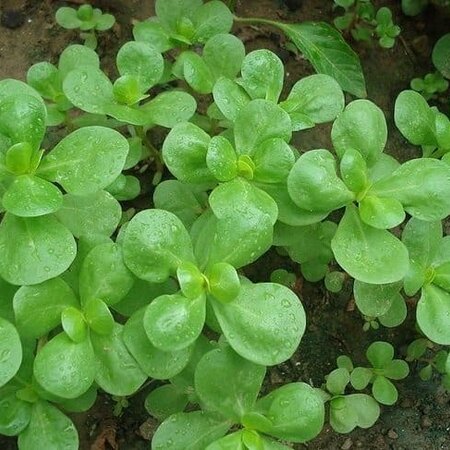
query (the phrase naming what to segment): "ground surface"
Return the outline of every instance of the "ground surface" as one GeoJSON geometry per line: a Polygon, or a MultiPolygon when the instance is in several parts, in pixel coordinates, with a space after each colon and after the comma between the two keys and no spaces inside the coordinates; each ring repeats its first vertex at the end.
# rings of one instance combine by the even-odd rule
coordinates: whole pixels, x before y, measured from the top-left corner
{"type": "MultiPolygon", "coordinates": [[[[409,319],[395,330],[362,331],[363,320],[352,305],[350,285],[340,295],[329,295],[321,285],[302,283],[301,292],[309,323],[305,335],[297,352],[290,361],[270,371],[266,388],[292,381],[305,380],[319,387],[324,376],[335,367],[335,358],[341,354],[351,354],[355,362],[364,363],[364,350],[373,340],[388,340],[404,353],[407,344],[414,338],[413,324],[414,300],[410,301],[409,319]]],[[[356,430],[348,435],[337,435],[327,426],[319,437],[307,445],[297,445],[295,449],[364,449],[427,450],[450,449],[450,396],[442,391],[437,380],[421,382],[413,365],[412,373],[405,381],[397,383],[400,393],[399,401],[395,407],[384,407],[379,422],[369,430],[356,430]]],[[[383,109],[390,126],[390,135],[387,151],[403,161],[418,155],[417,150],[408,145],[392,125],[393,107],[396,95],[408,86],[410,79],[415,76],[422,76],[430,70],[430,55],[432,47],[437,38],[449,30],[450,18],[445,12],[432,8],[418,18],[409,19],[401,15],[398,0],[378,2],[378,6],[389,4],[402,30],[402,38],[392,50],[384,50],[375,45],[350,43],[360,56],[366,77],[369,97],[383,109]]],[[[0,30],[0,79],[9,77],[25,79],[26,71],[31,64],[44,60],[56,62],[59,54],[67,44],[76,41],[78,33],[61,30],[53,20],[55,10],[61,5],[80,3],[42,0],[3,0],[0,4],[2,19],[0,30]]],[[[143,393],[132,400],[130,405],[119,419],[112,414],[113,404],[107,397],[100,397],[92,412],[74,417],[80,433],[81,450],[123,449],[128,450],[148,449],[152,432],[157,424],[147,416],[142,406],[143,393]]],[[[280,0],[242,0],[237,2],[237,14],[241,16],[265,17],[292,22],[308,20],[330,21],[332,17],[331,0],[289,0],[284,3],[280,0]]],[[[111,32],[101,37],[99,52],[106,70],[112,70],[115,53],[120,44],[130,38],[131,22],[135,19],[144,19],[153,13],[153,0],[99,0],[92,3],[116,15],[118,23],[111,32]]],[[[247,27],[235,29],[249,50],[265,47],[275,51],[286,64],[286,88],[302,77],[312,73],[310,64],[286,51],[284,38],[270,29],[247,27]]],[[[329,148],[329,126],[323,126],[298,135],[294,143],[301,149],[329,148]]],[[[296,269],[273,253],[264,256],[248,274],[255,279],[267,279],[271,269],[282,266],[296,269]]],[[[16,449],[14,442],[0,440],[0,450],[16,449]]]]}

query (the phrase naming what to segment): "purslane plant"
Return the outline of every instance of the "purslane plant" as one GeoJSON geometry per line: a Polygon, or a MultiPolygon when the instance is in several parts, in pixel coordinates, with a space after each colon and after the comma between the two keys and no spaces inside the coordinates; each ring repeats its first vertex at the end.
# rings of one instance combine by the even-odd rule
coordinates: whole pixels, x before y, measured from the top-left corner
{"type": "Polygon", "coordinates": [[[426,100],[436,97],[436,95],[446,91],[448,89],[449,85],[448,79],[450,79],[450,67],[448,62],[450,57],[450,34],[446,34],[439,39],[433,47],[432,60],[437,72],[426,74],[423,79],[419,78],[413,79],[410,84],[411,88],[421,93],[426,100]]]}
{"type": "Polygon", "coordinates": [[[336,28],[342,31],[349,31],[354,39],[358,41],[368,41],[375,36],[378,40],[380,46],[384,48],[390,48],[394,46],[396,37],[400,34],[400,27],[394,24],[392,20],[392,11],[387,7],[381,7],[377,11],[370,0],[334,0],[334,6],[344,8],[345,14],[334,19],[334,24],[336,28]]]}
{"type": "Polygon", "coordinates": [[[222,345],[206,353],[197,363],[194,374],[194,389],[202,407],[202,411],[180,412],[170,415],[157,430],[152,441],[152,450],[166,449],[181,450],[187,448],[194,450],[206,449],[211,450],[227,448],[240,449],[261,448],[279,450],[290,448],[273,440],[273,438],[293,442],[305,442],[315,437],[322,429],[324,418],[324,406],[320,395],[308,385],[300,382],[287,384],[273,391],[264,397],[258,398],[265,373],[265,368],[242,358],[226,345],[222,345]],[[233,433],[226,435],[232,427],[233,433]],[[227,383],[222,383],[225,376],[227,383]],[[236,426],[241,427],[236,432],[236,426]]]}
{"type": "Polygon", "coordinates": [[[104,13],[98,8],[94,8],[88,4],[81,5],[77,10],[70,7],[60,7],[56,12],[56,22],[65,29],[80,29],[80,36],[84,41],[84,45],[95,50],[97,46],[97,31],[105,31],[113,27],[115,23],[115,17],[110,14],[104,13]]]}
{"type": "MultiPolygon", "coordinates": [[[[424,289],[417,311],[418,324],[430,339],[447,343],[447,320],[433,314],[446,314],[445,247],[442,260],[416,263],[415,250],[419,245],[409,231],[419,221],[431,249],[446,238],[436,234],[437,223],[449,213],[450,164],[426,157],[401,164],[383,153],[388,133],[383,113],[369,101],[357,100],[344,107],[343,89],[361,97],[366,93],[358,59],[334,29],[323,23],[283,24],[272,20],[235,18],[221,1],[161,0],[156,2],[157,18],[135,26],[135,41],[124,44],[115,58],[119,76],[113,83],[101,69],[95,52],[82,46],[70,46],[61,56],[57,67],[44,62],[30,68],[26,84],[13,80],[0,80],[0,386],[0,433],[19,436],[19,449],[30,450],[38,439],[42,448],[78,449],[78,436],[69,418],[62,413],[90,409],[99,390],[120,397],[136,394],[148,377],[171,381],[147,395],[146,408],[163,422],[153,438],[152,448],[195,448],[288,449],[276,440],[305,443],[321,431],[325,408],[320,393],[304,383],[291,383],[258,399],[266,368],[291,358],[305,331],[306,320],[301,301],[288,287],[272,282],[253,283],[243,275],[243,269],[275,245],[300,264],[303,277],[314,282],[324,277],[330,291],[338,291],[349,274],[353,279],[357,306],[366,317],[392,327],[402,322],[407,309],[399,290],[424,289]],[[279,58],[267,49],[246,53],[243,44],[229,33],[234,21],[279,27],[291,38],[320,73],[303,78],[281,99],[285,71],[279,58]],[[121,211],[119,200],[129,200],[141,193],[138,178],[123,172],[143,161],[144,166],[155,162],[154,209],[121,211]],[[332,139],[337,158],[328,150],[299,151],[290,144],[293,133],[333,120],[332,139]],[[62,124],[64,137],[53,147],[45,125],[62,124]],[[171,129],[161,145],[154,146],[151,132],[158,126],[171,129]],[[408,212],[412,216],[401,241],[387,230],[402,224],[408,212]],[[347,208],[339,224],[325,219],[335,209],[347,208]],[[177,178],[160,181],[165,166],[177,178]],[[333,257],[347,273],[331,271],[333,257]],[[204,337],[221,336],[217,345],[204,337]],[[440,326],[430,331],[433,319],[440,326]]],[[[406,367],[394,359],[390,345],[380,342],[367,353],[374,368],[349,368],[348,361],[327,379],[336,430],[371,425],[378,416],[378,404],[362,394],[342,396],[349,380],[358,386],[373,382],[374,396],[388,404],[396,395],[388,379],[403,378],[406,367]]],[[[437,144],[446,143],[445,119],[427,105],[425,120],[432,116],[437,144]]]]}

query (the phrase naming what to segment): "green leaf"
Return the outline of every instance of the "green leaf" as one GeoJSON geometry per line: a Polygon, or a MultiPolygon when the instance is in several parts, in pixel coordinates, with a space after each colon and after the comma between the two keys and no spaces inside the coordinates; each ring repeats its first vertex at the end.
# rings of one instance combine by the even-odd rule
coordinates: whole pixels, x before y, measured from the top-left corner
{"type": "Polygon", "coordinates": [[[115,23],[115,18],[113,15],[109,14],[101,14],[97,19],[95,29],[99,31],[104,31],[109,29],[112,28],[115,23]]]}
{"type": "Polygon", "coordinates": [[[407,316],[407,307],[405,301],[400,293],[394,296],[392,303],[388,311],[377,319],[383,326],[392,328],[398,326],[404,322],[407,316]]]}
{"type": "Polygon", "coordinates": [[[378,418],[380,414],[380,408],[378,404],[371,396],[363,394],[353,394],[346,397],[347,406],[357,414],[357,426],[364,428],[369,428],[373,426],[378,418]]]}
{"type": "Polygon", "coordinates": [[[16,323],[22,337],[38,338],[46,334],[60,324],[62,311],[69,306],[78,307],[78,301],[70,287],[60,278],[53,278],[40,284],[29,286],[23,286],[16,292],[13,302],[16,323]]]}
{"type": "Polygon", "coordinates": [[[0,133],[5,135],[12,140],[12,144],[21,143],[29,143],[33,150],[38,150],[44,136],[46,128],[46,109],[43,101],[29,94],[24,94],[20,93],[13,97],[10,92],[8,96],[0,97],[0,133]]]}
{"type": "Polygon", "coordinates": [[[120,48],[116,58],[117,66],[120,76],[132,75],[138,79],[141,92],[145,92],[157,83],[162,76],[164,68],[163,56],[149,44],[142,42],[137,42],[131,41],[126,43],[120,48]]]}
{"type": "Polygon", "coordinates": [[[254,176],[254,180],[257,182],[278,183],[284,183],[288,176],[295,162],[295,156],[289,145],[283,140],[279,138],[275,138],[273,139],[269,139],[261,143],[253,156],[253,161],[255,165],[254,176]]]}
{"type": "Polygon", "coordinates": [[[427,145],[436,146],[435,127],[435,115],[422,95],[414,91],[407,90],[401,92],[397,98],[395,104],[394,119],[397,127],[406,139],[415,145],[427,145]]]}
{"type": "Polygon", "coordinates": [[[45,401],[40,400],[32,405],[31,419],[28,427],[19,435],[18,442],[19,448],[24,449],[29,449],[36,448],[38,444],[41,449],[50,450],[78,450],[79,446],[78,433],[72,421],[55,407],[45,401]]]}
{"type": "Polygon", "coordinates": [[[245,450],[253,448],[248,446],[243,442],[243,437],[246,430],[241,430],[227,435],[211,443],[205,450],[245,450]]]}
{"type": "Polygon", "coordinates": [[[381,369],[389,365],[393,359],[394,353],[394,349],[392,345],[386,342],[380,341],[376,341],[371,344],[368,348],[366,352],[367,359],[369,360],[373,367],[377,369],[381,369]]]}
{"type": "Polygon", "coordinates": [[[79,276],[80,290],[80,296],[82,303],[94,298],[100,299],[109,305],[117,303],[124,298],[134,283],[134,278],[123,262],[122,249],[116,244],[110,243],[106,243],[95,247],[90,251],[84,260],[79,276]]]}
{"type": "Polygon", "coordinates": [[[181,372],[185,368],[188,363],[192,353],[192,348],[188,347],[175,352],[165,352],[158,349],[151,344],[145,331],[143,320],[144,318],[145,308],[142,308],[132,315],[126,323],[123,330],[123,339],[126,346],[141,368],[149,377],[157,379],[169,379],[181,372]]]}
{"type": "Polygon", "coordinates": [[[331,76],[339,83],[342,89],[358,97],[365,97],[366,93],[364,76],[362,70],[358,57],[345,41],[340,33],[327,23],[304,22],[299,24],[284,24],[277,22],[273,22],[273,25],[281,29],[294,43],[311,63],[317,72],[331,76]]]}
{"type": "Polygon", "coordinates": [[[206,275],[208,279],[208,284],[210,292],[214,297],[220,301],[225,302],[233,301],[239,293],[240,287],[240,283],[239,276],[234,267],[227,263],[223,262],[224,263],[217,263],[213,265],[207,270],[206,275]]]}
{"type": "Polygon", "coordinates": [[[2,157],[4,159],[2,171],[4,171],[6,177],[9,171],[15,175],[19,175],[26,174],[34,170],[32,161],[34,156],[32,146],[27,142],[22,142],[13,145],[9,147],[2,157]]]}
{"type": "Polygon", "coordinates": [[[207,281],[196,265],[190,262],[182,262],[177,269],[177,278],[182,294],[189,299],[194,299],[198,297],[204,293],[206,289],[207,285],[207,281]]]}
{"type": "Polygon", "coordinates": [[[0,417],[0,434],[7,436],[14,436],[18,435],[26,429],[30,421],[31,415],[31,404],[20,399],[16,396],[15,392],[3,396],[0,400],[0,409],[2,410],[2,414],[0,417]]]}
{"type": "Polygon", "coordinates": [[[388,177],[380,180],[373,185],[369,192],[381,197],[393,198],[399,201],[410,215],[419,219],[428,221],[441,220],[450,214],[450,197],[447,195],[450,190],[450,166],[444,162],[436,159],[426,158],[412,159],[403,164],[388,177]]]}
{"type": "Polygon", "coordinates": [[[340,167],[340,173],[343,180],[347,187],[352,191],[356,193],[360,193],[368,187],[368,174],[366,162],[361,154],[357,150],[349,149],[341,156],[340,167]]]}
{"type": "Polygon", "coordinates": [[[424,334],[432,341],[438,344],[445,345],[450,345],[450,294],[442,289],[432,284],[429,284],[423,287],[421,297],[417,305],[416,316],[418,325],[424,334]]]}
{"type": "Polygon", "coordinates": [[[69,306],[62,311],[61,318],[61,324],[63,329],[67,335],[73,342],[77,343],[81,343],[86,341],[88,332],[87,325],[83,314],[79,308],[69,306]]]}
{"type": "Polygon", "coordinates": [[[373,384],[372,389],[372,393],[375,399],[380,403],[386,405],[391,405],[395,404],[398,398],[398,393],[396,387],[386,377],[382,376],[377,376],[373,384]]]}
{"type": "Polygon", "coordinates": [[[81,64],[85,67],[99,68],[99,58],[96,52],[83,45],[76,44],[74,45],[70,45],[64,49],[59,58],[58,69],[62,79],[64,79],[72,70],[79,69],[81,64]]]}
{"type": "Polygon", "coordinates": [[[41,386],[50,393],[63,398],[74,398],[78,397],[87,391],[93,383],[97,368],[94,354],[89,338],[83,341],[78,343],[73,342],[65,333],[60,333],[51,340],[37,353],[34,365],[33,372],[36,379],[41,386]]]}
{"type": "Polygon", "coordinates": [[[270,283],[242,285],[239,293],[235,300],[226,304],[212,300],[213,308],[224,334],[232,348],[241,356],[257,364],[266,365],[276,365],[288,359],[294,352],[297,347],[304,332],[306,323],[304,310],[297,296],[288,288],[281,285],[270,283]]]}
{"type": "Polygon", "coordinates": [[[45,98],[53,100],[56,100],[57,96],[62,93],[62,79],[57,67],[48,62],[40,62],[33,65],[27,70],[27,83],[36,90],[45,98]]]}
{"type": "Polygon", "coordinates": [[[278,438],[285,440],[299,443],[309,441],[319,434],[322,429],[324,422],[324,404],[322,399],[318,393],[311,387],[305,383],[298,382],[288,384],[276,389],[266,396],[260,399],[257,403],[257,409],[267,417],[272,423],[272,427],[266,433],[278,438]]]}
{"type": "Polygon", "coordinates": [[[203,211],[204,205],[201,199],[202,196],[197,193],[193,186],[176,180],[166,180],[157,185],[153,195],[154,207],[158,209],[164,209],[173,213],[182,221],[185,227],[189,230],[196,219],[203,211]]]}
{"type": "Polygon", "coordinates": [[[327,150],[312,150],[301,155],[292,168],[287,179],[287,183],[289,195],[296,205],[305,210],[317,212],[328,212],[346,205],[350,203],[354,199],[354,195],[338,177],[336,173],[336,163],[333,155],[327,150]]]}
{"type": "Polygon", "coordinates": [[[225,77],[231,80],[235,78],[240,71],[245,54],[245,47],[241,40],[235,36],[230,34],[218,34],[208,40],[203,49],[203,58],[205,62],[212,71],[216,80],[220,77],[225,77]]]}
{"type": "Polygon", "coordinates": [[[426,222],[415,218],[411,218],[404,228],[402,235],[402,241],[408,249],[409,255],[411,260],[420,264],[423,268],[427,267],[432,263],[442,241],[442,226],[441,221],[430,222],[426,222]]]}
{"type": "Polygon", "coordinates": [[[239,113],[251,100],[249,96],[243,88],[238,84],[236,82],[224,77],[220,77],[215,83],[213,89],[213,94],[214,100],[220,110],[226,118],[234,122],[236,119],[239,113]]]}
{"type": "Polygon", "coordinates": [[[312,212],[298,207],[293,201],[289,195],[286,183],[280,184],[264,183],[266,184],[258,183],[257,186],[269,194],[276,202],[278,209],[278,221],[275,226],[275,230],[280,223],[292,226],[305,226],[319,222],[325,218],[328,214],[328,212],[312,212]]]}
{"type": "Polygon", "coordinates": [[[198,8],[193,16],[193,23],[196,30],[193,39],[196,42],[204,43],[212,37],[223,33],[227,33],[231,30],[233,23],[233,15],[225,3],[216,0],[212,0],[198,8]]]}
{"type": "Polygon", "coordinates": [[[361,390],[366,388],[370,382],[373,376],[373,372],[371,369],[362,367],[356,367],[351,373],[350,381],[353,387],[357,390],[361,390]]]}
{"type": "Polygon", "coordinates": [[[55,18],[57,23],[64,28],[68,29],[72,29],[79,28],[82,22],[77,16],[77,12],[74,8],[68,7],[60,7],[56,12],[55,18]]]}
{"type": "Polygon", "coordinates": [[[162,53],[172,48],[172,44],[170,40],[170,37],[166,29],[164,29],[159,21],[157,17],[151,17],[150,19],[145,21],[136,23],[133,28],[133,36],[136,41],[140,42],[144,42],[151,45],[158,51],[162,53]]]}
{"type": "Polygon", "coordinates": [[[0,387],[6,384],[18,371],[22,362],[22,346],[19,334],[16,329],[11,323],[0,317],[0,387]]]}
{"type": "Polygon", "coordinates": [[[188,93],[181,91],[169,91],[161,93],[140,108],[142,112],[144,112],[149,122],[168,128],[174,128],[177,124],[188,121],[195,113],[197,106],[196,100],[188,93]]]}
{"type": "Polygon", "coordinates": [[[63,200],[62,194],[58,188],[51,183],[38,177],[27,175],[21,175],[14,180],[3,196],[2,201],[3,208],[12,214],[22,217],[34,217],[49,214],[56,211],[61,207],[63,200]]]}
{"type": "Polygon", "coordinates": [[[333,395],[339,395],[344,393],[346,387],[350,380],[350,375],[348,370],[344,368],[337,368],[328,375],[326,379],[326,387],[329,392],[333,395]]]}
{"type": "Polygon", "coordinates": [[[206,156],[206,163],[208,168],[214,176],[216,178],[220,181],[230,181],[238,175],[237,155],[231,143],[225,137],[218,135],[220,136],[215,136],[210,140],[206,156]]]}
{"type": "Polygon", "coordinates": [[[153,345],[160,350],[172,352],[181,350],[192,344],[199,336],[204,326],[206,310],[205,298],[203,294],[195,299],[189,299],[179,294],[165,295],[156,298],[147,308],[144,317],[144,326],[146,334],[153,345]]]}
{"type": "Polygon", "coordinates": [[[242,78],[241,84],[248,93],[252,99],[264,99],[272,102],[277,103],[283,87],[284,75],[284,67],[282,61],[277,57],[275,53],[265,49],[262,49],[253,51],[246,56],[243,61],[241,70],[242,78]]]}
{"type": "Polygon", "coordinates": [[[315,124],[329,122],[335,119],[344,108],[345,101],[343,92],[336,80],[328,75],[320,74],[316,74],[303,78],[295,83],[290,92],[286,100],[279,105],[289,113],[302,113],[315,124]]]}
{"type": "Polygon", "coordinates": [[[180,220],[174,215],[166,211],[153,209],[140,212],[133,217],[126,227],[123,243],[123,255],[126,266],[139,278],[156,283],[165,281],[171,274],[175,273],[177,267],[183,261],[193,261],[192,247],[189,235],[180,220]]]}
{"type": "Polygon", "coordinates": [[[75,237],[79,238],[83,236],[98,234],[109,236],[116,230],[121,218],[121,208],[119,203],[112,195],[105,191],[101,190],[95,193],[86,195],[81,195],[67,194],[63,196],[62,207],[56,212],[56,216],[61,223],[66,226],[75,237]]]}
{"type": "Polygon", "coordinates": [[[208,183],[216,180],[206,165],[206,156],[210,139],[209,135],[192,123],[184,123],[175,126],[170,132],[163,143],[162,154],[164,162],[172,174],[181,181],[192,183],[208,183]]]}
{"type": "Polygon", "coordinates": [[[237,268],[247,265],[254,261],[268,249],[272,243],[273,226],[277,217],[277,210],[275,202],[263,191],[253,186],[241,178],[219,185],[211,194],[209,200],[211,208],[217,219],[213,216],[208,217],[210,221],[207,226],[212,226],[208,231],[201,230],[201,238],[196,243],[196,254],[201,264],[210,266],[215,263],[226,262],[237,268]],[[238,205],[235,200],[239,199],[238,205]],[[199,249],[202,253],[198,254],[199,249]]]}
{"type": "Polygon", "coordinates": [[[390,362],[384,369],[384,374],[387,378],[395,380],[399,380],[403,379],[407,377],[409,373],[409,367],[407,362],[399,359],[395,359],[390,362]]]}
{"type": "Polygon", "coordinates": [[[369,317],[377,317],[386,313],[392,305],[394,297],[398,294],[401,288],[401,283],[381,284],[369,284],[355,279],[353,290],[356,304],[361,313],[369,317]]]}
{"type": "Polygon", "coordinates": [[[194,14],[196,10],[202,6],[202,0],[157,0],[155,3],[155,8],[156,14],[162,25],[168,28],[172,31],[177,31],[178,22],[184,17],[190,17],[194,14]]]}
{"type": "Polygon", "coordinates": [[[90,328],[98,334],[103,335],[109,335],[112,333],[114,326],[114,319],[105,302],[99,299],[95,298],[91,298],[87,300],[84,306],[83,311],[86,321],[90,328]]]}
{"type": "Polygon", "coordinates": [[[118,132],[109,128],[92,126],[94,127],[85,127],[75,131],[60,141],[57,145],[43,160],[39,169],[39,174],[44,177],[62,185],[67,192],[72,194],[83,195],[95,192],[111,184],[122,171],[129,148],[127,140],[118,132]]]}
{"type": "Polygon", "coordinates": [[[70,71],[66,76],[63,83],[63,91],[72,104],[82,110],[90,113],[99,114],[105,114],[110,111],[111,105],[116,105],[116,100],[114,96],[112,83],[109,79],[100,69],[91,67],[81,69],[78,67],[70,71]]]}
{"type": "MultiPolygon", "coordinates": [[[[341,433],[348,433],[354,429],[357,425],[358,421],[358,414],[355,410],[350,407],[350,403],[348,401],[348,396],[341,396],[331,399],[330,404],[330,425],[336,432],[341,433]]],[[[354,394],[357,395],[362,395],[360,394],[354,394]]]]}
{"type": "Polygon", "coordinates": [[[95,333],[91,333],[91,339],[98,365],[96,373],[95,380],[99,387],[111,395],[122,396],[126,396],[134,394],[145,381],[147,377],[138,365],[125,346],[122,336],[122,326],[116,323],[114,327],[114,332],[110,335],[102,336],[95,333]]]}
{"type": "Polygon", "coordinates": [[[166,384],[151,391],[150,394],[146,397],[144,406],[148,413],[159,420],[163,421],[164,420],[173,414],[183,412],[188,403],[188,399],[187,395],[171,384],[166,384]]]}
{"type": "Polygon", "coordinates": [[[361,218],[366,224],[379,229],[389,229],[400,225],[405,219],[406,215],[400,202],[393,198],[384,198],[370,195],[366,195],[359,204],[359,213],[361,218]]]}
{"type": "Polygon", "coordinates": [[[241,109],[237,117],[234,129],[235,143],[235,147],[238,155],[247,155],[252,156],[258,148],[262,142],[268,139],[279,138],[289,142],[292,134],[292,125],[288,114],[281,108],[277,105],[266,100],[257,99],[250,102],[241,109]]]}
{"type": "Polygon", "coordinates": [[[131,200],[135,198],[140,194],[141,190],[139,179],[131,175],[120,174],[116,180],[105,189],[113,195],[116,200],[122,201],[131,200]]]}
{"type": "Polygon", "coordinates": [[[69,231],[52,216],[44,216],[32,218],[20,218],[7,213],[0,226],[0,252],[3,256],[0,260],[0,274],[4,279],[12,284],[23,285],[37,284],[60,275],[69,267],[76,255],[76,246],[74,238],[69,231]]]}
{"type": "Polygon", "coordinates": [[[345,110],[339,115],[333,124],[331,135],[332,141],[337,154],[342,157],[348,149],[357,150],[364,158],[369,166],[374,165],[379,158],[384,149],[387,139],[387,129],[386,120],[384,114],[380,108],[370,101],[366,100],[355,100],[346,106],[345,110]]]}
{"type": "Polygon", "coordinates": [[[445,262],[447,263],[442,264],[435,268],[434,272],[433,283],[448,292],[450,292],[450,262],[445,262]]]}
{"type": "Polygon", "coordinates": [[[221,349],[217,349],[207,353],[198,363],[195,373],[195,390],[205,408],[211,411],[215,411],[234,422],[239,422],[244,414],[252,410],[258,396],[266,372],[265,367],[247,361],[238,355],[230,347],[221,349]]]}
{"type": "Polygon", "coordinates": [[[221,418],[212,412],[195,411],[187,413],[178,413],[171,416],[160,425],[153,436],[152,443],[152,450],[204,450],[208,445],[226,434],[231,425],[229,421],[221,418]]]}
{"type": "Polygon", "coordinates": [[[432,54],[432,60],[434,65],[442,74],[445,78],[450,79],[450,42],[450,33],[447,33],[438,40],[434,46],[432,54]]]}
{"type": "Polygon", "coordinates": [[[191,51],[183,52],[183,76],[186,81],[193,90],[201,94],[207,94],[211,93],[214,85],[215,78],[212,71],[201,56],[191,51]]]}
{"type": "Polygon", "coordinates": [[[72,399],[67,399],[59,401],[58,404],[65,411],[72,413],[78,413],[87,411],[92,408],[97,398],[97,388],[94,384],[90,389],[80,396],[76,398],[72,399]]]}
{"type": "Polygon", "coordinates": [[[331,242],[331,246],[335,257],[340,266],[355,279],[372,284],[386,284],[401,280],[409,269],[409,259],[406,247],[393,235],[387,231],[373,228],[363,223],[360,219],[356,207],[348,206],[346,211],[331,242]]]}

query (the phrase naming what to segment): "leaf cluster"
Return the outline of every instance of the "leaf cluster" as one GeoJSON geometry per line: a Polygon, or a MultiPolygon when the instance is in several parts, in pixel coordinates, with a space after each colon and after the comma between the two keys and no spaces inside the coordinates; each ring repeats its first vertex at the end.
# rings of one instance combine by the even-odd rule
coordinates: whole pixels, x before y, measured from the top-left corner
{"type": "Polygon", "coordinates": [[[400,27],[393,23],[391,10],[387,7],[382,7],[377,10],[370,0],[334,0],[334,8],[340,8],[344,9],[344,14],[334,19],[334,24],[338,30],[343,31],[350,32],[352,37],[358,41],[370,41],[373,37],[377,38],[380,46],[384,48],[391,48],[394,46],[396,37],[400,34],[400,27]]]}

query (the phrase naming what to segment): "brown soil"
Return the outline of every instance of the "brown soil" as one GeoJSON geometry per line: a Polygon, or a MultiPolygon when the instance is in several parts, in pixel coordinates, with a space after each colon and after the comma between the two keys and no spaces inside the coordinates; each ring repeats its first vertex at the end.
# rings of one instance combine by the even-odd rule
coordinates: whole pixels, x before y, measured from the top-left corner
{"type": "MultiPolygon", "coordinates": [[[[335,358],[341,354],[350,354],[356,363],[364,363],[364,351],[373,340],[385,340],[394,343],[401,354],[414,336],[414,300],[410,304],[409,319],[401,326],[392,330],[384,329],[362,332],[363,319],[352,306],[350,284],[340,295],[331,295],[319,284],[304,283],[301,292],[308,319],[307,329],[297,353],[287,362],[269,371],[268,382],[269,387],[292,381],[303,380],[320,387],[325,375],[335,368],[335,358]]],[[[378,423],[369,430],[358,429],[347,435],[336,434],[328,425],[314,442],[298,446],[294,449],[366,449],[425,450],[450,449],[450,396],[440,388],[438,378],[424,383],[418,377],[416,368],[411,365],[412,373],[405,381],[395,383],[399,389],[399,402],[393,407],[384,407],[378,423]]],[[[432,47],[437,38],[448,31],[449,17],[448,12],[430,7],[425,14],[417,18],[407,18],[402,15],[397,0],[373,2],[378,6],[389,5],[402,29],[402,37],[392,50],[381,49],[376,44],[350,43],[360,56],[367,80],[368,97],[383,109],[389,122],[390,136],[387,151],[402,160],[419,156],[418,150],[407,143],[393,125],[393,106],[397,94],[408,87],[411,78],[423,75],[431,70],[430,55],[432,47]]],[[[77,40],[77,33],[61,29],[54,21],[54,13],[59,6],[80,3],[80,1],[65,2],[48,0],[1,0],[2,23],[0,30],[0,79],[11,77],[24,80],[28,66],[39,61],[57,62],[58,56],[65,46],[77,40]]],[[[145,413],[142,404],[146,391],[132,398],[120,418],[113,415],[114,402],[108,396],[101,396],[93,409],[87,413],[73,416],[79,430],[82,450],[98,450],[119,448],[123,450],[149,449],[152,432],[158,424],[145,413]]],[[[330,22],[333,17],[330,0],[239,0],[236,15],[269,18],[292,22],[311,20],[330,22]]],[[[99,0],[92,3],[116,15],[118,21],[111,33],[104,33],[100,38],[99,52],[106,70],[111,70],[118,47],[131,37],[131,24],[134,19],[144,19],[153,14],[153,1],[135,0],[99,0]]],[[[314,72],[308,62],[286,51],[284,38],[275,31],[265,27],[239,27],[235,29],[249,50],[265,47],[275,51],[286,64],[286,90],[300,78],[314,72]]],[[[330,126],[321,126],[309,131],[300,133],[293,142],[301,149],[330,148],[330,126]]],[[[267,279],[272,268],[283,267],[299,270],[270,251],[250,270],[255,279],[267,279]]],[[[11,450],[16,448],[14,441],[0,438],[0,449],[11,450]]],[[[148,386],[147,392],[156,384],[148,386]]]]}

